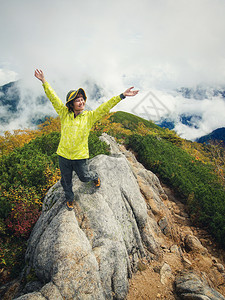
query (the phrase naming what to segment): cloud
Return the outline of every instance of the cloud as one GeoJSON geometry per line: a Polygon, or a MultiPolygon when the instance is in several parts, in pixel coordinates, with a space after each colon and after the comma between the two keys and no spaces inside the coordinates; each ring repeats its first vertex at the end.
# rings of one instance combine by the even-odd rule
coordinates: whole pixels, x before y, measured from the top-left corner
{"type": "MultiPolygon", "coordinates": [[[[36,67],[44,70],[46,78],[52,85],[61,99],[64,100],[66,95],[69,90],[83,86],[88,89],[91,81],[95,83],[104,91],[104,96],[101,101],[121,92],[126,88],[133,85],[140,89],[142,95],[155,90],[161,97],[166,100],[177,115],[179,111],[191,109],[198,113],[199,107],[196,103],[192,108],[184,100],[177,104],[178,98],[167,92],[183,86],[189,87],[201,84],[212,86],[224,85],[225,79],[225,55],[223,50],[225,46],[224,32],[225,26],[225,2],[221,0],[161,0],[157,1],[149,0],[94,1],[88,0],[81,1],[73,0],[40,0],[35,2],[27,0],[12,0],[1,3],[0,21],[1,31],[0,84],[19,78],[24,79],[21,87],[22,95],[26,95],[26,90],[32,91],[32,97],[43,94],[41,84],[32,76],[36,67]]],[[[132,111],[131,102],[127,103],[126,110],[132,111]]],[[[215,103],[218,107],[222,105],[219,101],[215,103]]],[[[26,103],[25,98],[20,98],[22,102],[26,103]]],[[[24,111],[29,115],[27,107],[24,111]]],[[[201,111],[204,120],[205,114],[201,111]]]]}
{"type": "Polygon", "coordinates": [[[0,86],[1,86],[10,82],[12,82],[18,80],[18,74],[15,72],[10,70],[0,69],[0,86]]]}
{"type": "MultiPolygon", "coordinates": [[[[159,124],[164,120],[174,125],[174,129],[180,137],[191,140],[195,140],[197,138],[207,134],[218,128],[225,126],[224,114],[225,108],[225,99],[221,96],[207,96],[209,97],[201,100],[192,98],[188,99],[183,97],[181,93],[175,91],[171,92],[167,92],[155,89],[151,89],[151,90],[139,93],[135,98],[128,98],[124,101],[120,102],[116,109],[133,113],[148,120],[151,120],[157,124],[159,124]],[[191,120],[184,123],[184,119],[191,120]]],[[[207,90],[202,90],[202,94],[207,93],[207,90]]]]}
{"type": "Polygon", "coordinates": [[[34,67],[42,67],[47,73],[49,80],[56,80],[73,84],[89,76],[113,88],[119,81],[124,82],[134,81],[140,84],[141,88],[152,85],[163,86],[175,86],[196,84],[201,82],[214,83],[223,83],[225,78],[224,35],[225,20],[224,19],[225,5],[224,1],[199,0],[195,1],[173,0],[149,1],[145,0],[137,1],[132,0],[114,1],[65,1],[55,0],[32,2],[28,0],[11,0],[2,4],[0,23],[2,30],[0,36],[1,42],[1,65],[6,61],[22,78],[32,76],[34,67]]]}

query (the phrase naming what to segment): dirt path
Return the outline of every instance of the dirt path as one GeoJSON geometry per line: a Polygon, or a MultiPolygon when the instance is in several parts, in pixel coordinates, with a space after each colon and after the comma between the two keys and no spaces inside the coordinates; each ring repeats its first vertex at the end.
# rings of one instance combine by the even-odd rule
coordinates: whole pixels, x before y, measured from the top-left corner
{"type": "MultiPolygon", "coordinates": [[[[164,190],[168,197],[168,200],[163,201],[170,211],[172,220],[171,220],[177,231],[181,236],[185,236],[187,234],[191,234],[195,235],[209,252],[209,256],[202,257],[192,253],[185,253],[185,258],[188,260],[184,263],[177,259],[177,255],[175,255],[176,247],[171,247],[171,240],[169,241],[165,236],[165,245],[163,245],[163,261],[152,261],[150,264],[143,262],[141,270],[134,274],[132,279],[130,281],[130,288],[126,300],[151,299],[149,300],[166,299],[171,300],[178,299],[174,292],[174,278],[178,272],[186,268],[192,269],[199,272],[204,278],[204,275],[212,287],[225,296],[225,279],[223,274],[219,273],[212,261],[225,265],[225,251],[219,248],[210,235],[205,230],[193,226],[184,206],[174,195],[173,191],[166,186],[162,185],[164,190]],[[170,279],[163,283],[161,281],[160,271],[164,263],[166,263],[172,268],[172,274],[170,279]]],[[[182,247],[182,239],[177,243],[179,247],[182,247]]]]}

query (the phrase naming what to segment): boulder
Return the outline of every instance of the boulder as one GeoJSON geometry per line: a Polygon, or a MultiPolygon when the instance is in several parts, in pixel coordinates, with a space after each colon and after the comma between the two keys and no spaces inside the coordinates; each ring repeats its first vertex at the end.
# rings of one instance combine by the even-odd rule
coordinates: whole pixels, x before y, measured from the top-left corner
{"type": "Polygon", "coordinates": [[[84,183],[79,181],[78,177],[74,174],[73,181],[73,187],[75,195],[75,203],[73,212],[66,209],[64,193],[60,182],[56,183],[49,191],[44,201],[41,215],[35,226],[29,239],[26,255],[27,265],[35,271],[36,276],[43,286],[39,291],[34,291],[24,295],[20,295],[19,300],[30,299],[97,299],[125,299],[128,289],[128,281],[138,260],[147,255],[157,258],[160,252],[160,248],[155,237],[160,230],[151,228],[158,224],[149,217],[146,203],[141,193],[135,176],[125,156],[120,153],[113,156],[100,155],[90,160],[90,169],[97,170],[101,180],[101,187],[97,190],[92,183],[84,183]]]}
{"type": "Polygon", "coordinates": [[[159,226],[163,233],[164,234],[167,236],[171,237],[171,234],[170,227],[168,223],[167,217],[164,217],[160,219],[158,223],[159,226]]]}
{"type": "Polygon", "coordinates": [[[196,236],[189,234],[187,234],[184,239],[185,246],[188,252],[189,251],[198,252],[202,254],[207,254],[208,252],[206,248],[204,247],[196,236]]]}
{"type": "Polygon", "coordinates": [[[167,284],[168,281],[173,279],[173,276],[171,268],[167,263],[164,263],[160,271],[160,278],[161,282],[163,285],[167,284]]]}

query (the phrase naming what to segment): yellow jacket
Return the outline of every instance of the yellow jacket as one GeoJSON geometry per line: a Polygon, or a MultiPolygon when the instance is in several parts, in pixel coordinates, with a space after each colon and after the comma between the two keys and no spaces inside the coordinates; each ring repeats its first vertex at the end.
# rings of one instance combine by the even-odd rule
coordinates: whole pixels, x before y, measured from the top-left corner
{"type": "Polygon", "coordinates": [[[92,111],[84,111],[78,115],[74,119],[74,113],[68,111],[68,109],[58,97],[47,81],[43,85],[46,94],[60,118],[61,122],[61,136],[59,145],[57,150],[57,154],[65,158],[73,160],[78,159],[84,159],[89,158],[88,139],[89,134],[92,127],[95,122],[102,118],[105,114],[109,113],[110,109],[114,107],[121,100],[120,96],[116,96],[112,98],[106,102],[102,104],[96,109],[92,111]]]}

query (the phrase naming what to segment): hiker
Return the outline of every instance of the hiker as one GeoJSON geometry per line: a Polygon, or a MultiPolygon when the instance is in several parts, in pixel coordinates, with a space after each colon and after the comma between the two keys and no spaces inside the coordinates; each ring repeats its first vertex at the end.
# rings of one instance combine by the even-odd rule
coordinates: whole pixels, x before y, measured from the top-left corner
{"type": "Polygon", "coordinates": [[[88,137],[93,124],[100,119],[106,114],[118,103],[123,99],[129,96],[135,96],[138,92],[138,90],[132,90],[134,87],[128,88],[124,93],[114,97],[102,104],[96,109],[92,111],[84,111],[87,98],[85,91],[81,88],[69,91],[66,97],[66,105],[60,100],[50,85],[45,79],[44,74],[42,70],[36,69],[34,76],[43,83],[44,90],[46,94],[60,118],[61,124],[61,136],[57,151],[59,159],[59,165],[61,173],[61,183],[65,193],[67,210],[73,210],[73,206],[74,194],[72,190],[72,172],[75,171],[81,181],[86,182],[93,181],[96,187],[99,188],[101,183],[98,174],[88,169],[88,160],[89,156],[88,141],[88,137]]]}

